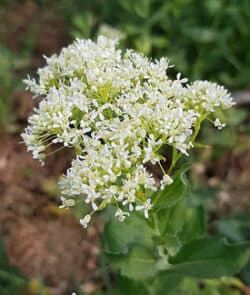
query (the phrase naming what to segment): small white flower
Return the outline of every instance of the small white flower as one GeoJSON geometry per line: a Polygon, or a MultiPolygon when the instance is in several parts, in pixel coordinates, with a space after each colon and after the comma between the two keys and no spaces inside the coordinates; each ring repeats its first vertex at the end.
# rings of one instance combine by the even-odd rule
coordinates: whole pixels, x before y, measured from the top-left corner
{"type": "Polygon", "coordinates": [[[220,121],[217,117],[216,120],[214,122],[214,126],[218,128],[219,130],[223,129],[226,125],[225,123],[220,122],[220,121]]]}
{"type": "Polygon", "coordinates": [[[118,209],[115,214],[115,217],[117,217],[119,221],[123,222],[126,218],[126,216],[127,216],[131,215],[127,212],[123,211],[120,209],[118,209]]]}
{"type": "Polygon", "coordinates": [[[166,185],[169,185],[173,183],[173,179],[167,174],[164,174],[162,180],[160,182],[160,187],[161,191],[166,185]]]}
{"type": "Polygon", "coordinates": [[[62,203],[63,204],[58,207],[60,208],[67,208],[75,206],[75,200],[73,199],[66,199],[66,198],[62,196],[60,199],[61,199],[62,203]]]}
{"type": "Polygon", "coordinates": [[[181,78],[181,73],[179,73],[181,72],[177,73],[176,77],[178,81],[180,81],[182,83],[187,83],[188,81],[188,79],[186,78],[181,78]]]}
{"type": "Polygon", "coordinates": [[[134,203],[136,198],[135,195],[136,191],[134,190],[129,190],[127,194],[126,194],[124,198],[123,196],[124,201],[123,199],[122,204],[124,206],[128,205],[129,207],[129,211],[133,211],[134,210],[134,206],[133,203],[134,203]]]}
{"type": "Polygon", "coordinates": [[[136,211],[144,210],[144,214],[145,218],[148,218],[149,214],[148,216],[148,211],[152,208],[151,199],[147,199],[142,205],[137,205],[136,207],[136,211]]]}
{"type": "Polygon", "coordinates": [[[80,219],[80,224],[85,228],[87,228],[88,225],[91,220],[91,216],[92,215],[88,214],[82,219],[80,219]]]}

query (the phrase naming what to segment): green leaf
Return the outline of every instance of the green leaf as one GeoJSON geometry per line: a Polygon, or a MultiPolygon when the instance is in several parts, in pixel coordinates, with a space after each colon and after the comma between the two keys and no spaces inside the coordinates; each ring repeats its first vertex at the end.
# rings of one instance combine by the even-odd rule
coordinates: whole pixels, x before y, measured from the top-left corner
{"type": "Polygon", "coordinates": [[[182,229],[185,219],[187,207],[187,202],[186,198],[182,197],[182,199],[179,199],[172,207],[163,209],[159,211],[158,210],[157,216],[159,220],[159,225],[160,231],[163,236],[167,234],[178,234],[182,229]]]}
{"type": "MultiPolygon", "coordinates": [[[[157,193],[155,201],[155,208],[157,213],[158,225],[162,241],[170,255],[174,255],[178,252],[181,245],[181,241],[179,235],[183,230],[184,223],[190,223],[190,209],[188,209],[187,197],[187,182],[185,178],[185,172],[190,167],[185,165],[182,169],[177,172],[172,185],[166,187],[164,190],[157,193]]],[[[193,238],[192,232],[189,238],[193,238]]],[[[195,233],[193,237],[196,237],[195,233]]],[[[195,220],[192,222],[196,222],[195,220]]]]}
{"type": "Polygon", "coordinates": [[[170,294],[172,295],[240,295],[241,293],[240,291],[232,288],[232,286],[236,287],[237,286],[242,283],[241,282],[234,278],[229,278],[225,277],[222,279],[215,279],[203,280],[201,281],[196,279],[186,278],[183,281],[180,285],[180,287],[174,292],[170,294]]]}
{"type": "Polygon", "coordinates": [[[131,294],[142,295],[148,295],[148,293],[144,286],[143,287],[143,283],[126,278],[127,277],[118,276],[118,277],[115,281],[115,288],[108,291],[98,292],[94,294],[97,295],[127,295],[131,294]]]}
{"type": "Polygon", "coordinates": [[[197,278],[201,279],[220,278],[223,276],[230,276],[240,271],[241,269],[246,263],[250,256],[250,243],[244,243],[236,245],[230,245],[225,243],[224,240],[215,238],[201,238],[193,241],[183,246],[177,255],[169,258],[170,265],[168,270],[160,272],[153,284],[152,290],[154,295],[171,294],[172,291],[179,287],[184,278],[189,277],[197,278]]]}
{"type": "Polygon", "coordinates": [[[222,219],[218,220],[215,224],[218,232],[229,240],[233,242],[241,242],[249,240],[250,236],[250,218],[249,214],[246,214],[243,213],[235,215],[222,219]]]}
{"type": "Polygon", "coordinates": [[[81,14],[75,14],[73,18],[72,19],[72,26],[73,28],[71,33],[73,36],[74,37],[82,37],[87,38],[90,36],[91,32],[94,22],[94,17],[91,12],[85,11],[87,12],[81,12],[81,14]]]}
{"type": "Polygon", "coordinates": [[[241,277],[244,282],[248,285],[250,285],[250,259],[249,261],[245,267],[243,269],[241,273],[241,277]]]}
{"type": "Polygon", "coordinates": [[[186,28],[183,32],[186,36],[194,40],[195,42],[208,43],[214,42],[218,36],[217,32],[215,30],[208,28],[202,28],[192,27],[190,28],[186,28]]]}
{"type": "Polygon", "coordinates": [[[162,209],[171,207],[172,206],[176,204],[187,192],[187,188],[188,184],[185,175],[186,171],[190,168],[190,165],[184,165],[183,168],[177,171],[174,177],[174,182],[170,185],[166,186],[163,190],[159,190],[153,197],[155,198],[154,201],[154,206],[156,211],[162,210],[162,209]]]}
{"type": "Polygon", "coordinates": [[[250,243],[245,243],[234,245],[227,244],[224,240],[216,238],[202,238],[200,239],[196,239],[182,247],[177,255],[173,257],[170,257],[169,262],[172,265],[170,269],[172,271],[180,274],[184,276],[188,276],[198,278],[217,278],[223,276],[230,276],[240,271],[242,267],[246,264],[250,256],[250,243]]]}
{"type": "Polygon", "coordinates": [[[144,248],[138,246],[134,246],[130,251],[127,256],[122,255],[108,254],[108,256],[112,266],[120,270],[121,275],[131,278],[135,280],[141,280],[146,279],[152,277],[156,274],[157,270],[156,265],[156,258],[152,254],[152,253],[144,248]]]}
{"type": "Polygon", "coordinates": [[[249,112],[245,109],[241,108],[242,109],[234,109],[230,110],[230,112],[227,116],[226,120],[228,125],[234,126],[238,126],[239,124],[243,123],[243,121],[247,119],[248,113],[249,112]]]}
{"type": "MultiPolygon", "coordinates": [[[[201,290],[199,286],[199,282],[197,280],[188,278],[185,278],[181,284],[180,288],[173,294],[176,295],[182,295],[185,290],[186,295],[201,295],[202,290],[201,290]]],[[[216,295],[215,293],[214,295],[216,295]]]]}
{"type": "Polygon", "coordinates": [[[104,250],[106,253],[119,254],[127,254],[130,248],[134,245],[140,245],[145,248],[152,249],[154,245],[153,241],[153,237],[154,233],[148,223],[146,219],[138,214],[134,213],[122,223],[118,221],[114,217],[110,222],[106,224],[104,231],[103,240],[104,246],[104,250]]]}
{"type": "Polygon", "coordinates": [[[194,239],[196,239],[204,235],[205,231],[205,215],[203,207],[199,206],[200,207],[192,208],[187,208],[186,211],[186,221],[184,225],[180,234],[180,239],[182,243],[186,243],[194,239]]]}
{"type": "Polygon", "coordinates": [[[180,284],[183,279],[183,278],[180,274],[168,271],[166,271],[159,274],[154,281],[152,287],[152,295],[155,295],[172,294],[172,290],[173,292],[180,284]]]}
{"type": "Polygon", "coordinates": [[[140,282],[136,282],[133,280],[129,279],[125,277],[119,277],[116,284],[117,286],[118,292],[115,293],[115,295],[127,295],[131,294],[142,295],[146,295],[147,293],[145,289],[141,283],[140,282]]]}
{"type": "Polygon", "coordinates": [[[181,243],[178,235],[170,234],[166,234],[164,238],[164,243],[169,255],[173,256],[174,255],[178,252],[181,246],[181,243]]]}
{"type": "Polygon", "coordinates": [[[150,2],[152,1],[148,0],[138,0],[134,2],[134,9],[137,15],[142,18],[146,18],[149,17],[150,11],[150,2]]]}
{"type": "Polygon", "coordinates": [[[214,132],[210,132],[210,136],[207,136],[206,134],[205,140],[205,144],[216,145],[220,147],[224,147],[228,148],[232,147],[236,144],[236,140],[237,138],[235,133],[231,131],[228,127],[227,129],[221,130],[219,130],[221,131],[216,133],[214,132]]]}
{"type": "Polygon", "coordinates": [[[159,240],[161,240],[170,255],[175,255],[179,250],[181,246],[181,242],[179,236],[182,230],[183,226],[186,221],[187,202],[186,198],[182,198],[182,199],[178,201],[175,205],[169,208],[163,209],[157,213],[158,220],[158,224],[160,232],[160,236],[159,240]]]}

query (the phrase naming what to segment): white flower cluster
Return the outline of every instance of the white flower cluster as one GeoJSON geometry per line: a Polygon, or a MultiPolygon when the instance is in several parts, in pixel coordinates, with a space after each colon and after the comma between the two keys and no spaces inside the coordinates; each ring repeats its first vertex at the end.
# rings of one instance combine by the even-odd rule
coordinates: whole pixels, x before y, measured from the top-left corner
{"type": "MultiPolygon", "coordinates": [[[[29,78],[25,82],[30,90],[41,99],[39,106],[29,120],[29,125],[22,136],[29,150],[33,152],[33,157],[43,161],[47,147],[57,144],[76,149],[76,157],[60,183],[62,194],[63,207],[75,206],[75,196],[82,196],[83,201],[91,205],[93,211],[80,221],[85,228],[90,221],[92,212],[103,209],[109,204],[113,204],[118,208],[115,214],[121,222],[134,210],[143,210],[146,218],[152,206],[150,197],[156,186],[153,176],[145,169],[145,163],[150,162],[155,164],[162,160],[166,160],[161,153],[163,145],[168,145],[187,155],[193,140],[192,134],[197,123],[209,116],[216,113],[216,109],[227,108],[233,106],[233,100],[224,88],[214,83],[199,81],[190,84],[178,74],[176,80],[169,79],[166,72],[169,66],[167,58],[153,61],[129,49],[123,54],[117,47],[117,41],[100,36],[96,43],[89,40],[76,40],[72,45],[63,49],[59,55],[46,58],[47,64],[44,68],[38,70],[38,82],[29,78]]],[[[164,175],[160,185],[161,189],[172,183],[172,178],[164,171],[164,175]]],[[[221,127],[219,120],[215,120],[215,126],[221,127]]]]}

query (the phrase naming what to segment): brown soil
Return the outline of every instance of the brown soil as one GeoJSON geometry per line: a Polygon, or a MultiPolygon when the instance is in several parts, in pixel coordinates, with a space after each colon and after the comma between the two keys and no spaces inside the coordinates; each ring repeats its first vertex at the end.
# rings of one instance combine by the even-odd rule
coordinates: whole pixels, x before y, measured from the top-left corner
{"type": "Polygon", "coordinates": [[[250,151],[248,150],[238,154],[233,151],[223,156],[216,164],[215,170],[216,172],[215,174],[223,180],[223,190],[219,193],[218,198],[218,205],[221,213],[226,214],[229,212],[234,212],[241,211],[250,212],[250,151]]]}
{"type": "MultiPolygon", "coordinates": [[[[71,155],[66,153],[56,155],[49,159],[47,165],[41,168],[37,162],[32,159],[30,154],[26,152],[24,145],[20,143],[20,137],[1,133],[0,154],[0,197],[1,201],[0,212],[0,222],[10,262],[21,270],[23,274],[31,278],[38,276],[42,277],[46,285],[54,288],[54,294],[67,291],[76,282],[81,285],[88,284],[95,286],[98,278],[97,263],[99,248],[98,238],[101,229],[100,223],[90,226],[88,230],[84,230],[76,219],[67,210],[57,209],[55,202],[49,200],[45,184],[49,182],[54,183],[70,163],[71,155]]],[[[53,197],[58,200],[58,195],[53,197]]]]}

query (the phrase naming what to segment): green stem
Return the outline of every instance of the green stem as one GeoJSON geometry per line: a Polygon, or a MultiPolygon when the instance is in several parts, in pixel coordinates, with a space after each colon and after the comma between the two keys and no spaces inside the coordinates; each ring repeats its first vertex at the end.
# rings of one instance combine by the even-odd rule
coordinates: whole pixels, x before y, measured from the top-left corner
{"type": "Polygon", "coordinates": [[[168,174],[171,174],[176,164],[181,157],[182,155],[181,153],[177,153],[179,152],[174,148],[173,147],[172,157],[172,161],[170,166],[168,170],[168,174]]]}
{"type": "MultiPolygon", "coordinates": [[[[171,174],[175,166],[181,157],[183,155],[179,152],[174,148],[173,147],[172,157],[172,161],[170,166],[168,170],[168,174],[171,174]]],[[[195,126],[193,135],[191,139],[191,142],[194,144],[197,137],[199,133],[201,125],[201,123],[205,118],[207,116],[201,116],[197,121],[195,126]]]]}
{"type": "Polygon", "coordinates": [[[198,120],[196,125],[195,128],[193,135],[191,139],[192,143],[194,143],[196,138],[197,138],[198,134],[200,130],[201,124],[202,119],[198,120]]]}
{"type": "Polygon", "coordinates": [[[151,227],[154,231],[157,236],[161,235],[160,234],[160,231],[158,223],[158,219],[156,214],[154,211],[152,214],[152,218],[151,227]]]}

